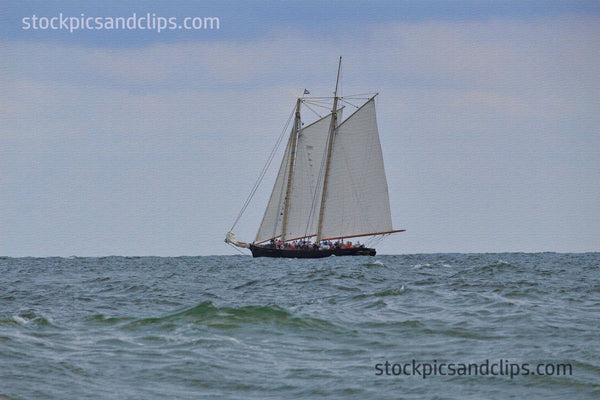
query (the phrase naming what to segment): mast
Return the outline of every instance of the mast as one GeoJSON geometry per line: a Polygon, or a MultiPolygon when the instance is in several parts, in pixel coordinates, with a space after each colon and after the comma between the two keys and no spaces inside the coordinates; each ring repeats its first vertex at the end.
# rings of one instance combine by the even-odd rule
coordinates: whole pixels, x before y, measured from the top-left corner
{"type": "Polygon", "coordinates": [[[290,162],[286,187],[285,203],[284,207],[283,216],[281,240],[285,243],[286,236],[288,216],[291,198],[291,192],[294,170],[296,147],[297,137],[301,122],[300,112],[301,98],[298,98],[297,100],[294,124],[291,133],[291,147],[290,162]]]}
{"type": "Polygon", "coordinates": [[[342,57],[340,55],[336,81],[336,85],[334,93],[334,98],[331,117],[331,121],[329,130],[327,154],[326,160],[322,194],[319,214],[317,235],[316,238],[316,243],[321,242],[322,238],[323,219],[324,215],[327,191],[327,187],[332,154],[334,137],[337,126],[337,110],[338,98],[337,94],[340,74],[342,57]]]}

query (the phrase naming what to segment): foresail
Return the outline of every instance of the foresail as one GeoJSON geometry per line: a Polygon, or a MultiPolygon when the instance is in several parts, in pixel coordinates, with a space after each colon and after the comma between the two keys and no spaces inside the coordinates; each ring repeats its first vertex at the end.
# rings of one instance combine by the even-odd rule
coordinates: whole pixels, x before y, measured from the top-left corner
{"type": "MultiPolygon", "coordinates": [[[[322,176],[328,132],[331,119],[331,114],[300,131],[298,138],[295,171],[291,194],[291,201],[289,211],[286,239],[293,239],[316,235],[318,220],[319,206],[321,201],[322,187],[322,176]]],[[[338,112],[338,119],[342,118],[342,108],[338,112]]]]}
{"type": "Polygon", "coordinates": [[[336,131],[331,159],[330,174],[325,202],[322,239],[366,235],[372,233],[392,231],[392,226],[387,183],[377,125],[374,99],[371,99],[340,125],[336,131]]]}
{"type": "Polygon", "coordinates": [[[287,178],[292,150],[292,142],[291,138],[288,142],[272,192],[259,229],[255,241],[260,242],[275,237],[280,236],[282,231],[282,218],[285,205],[284,201],[285,199],[287,178]]]}

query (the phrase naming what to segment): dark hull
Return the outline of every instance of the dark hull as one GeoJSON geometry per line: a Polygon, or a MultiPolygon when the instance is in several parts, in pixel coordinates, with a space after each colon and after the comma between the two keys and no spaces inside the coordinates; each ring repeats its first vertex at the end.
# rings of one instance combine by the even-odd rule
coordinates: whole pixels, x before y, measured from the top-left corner
{"type": "Polygon", "coordinates": [[[283,249],[250,245],[250,249],[254,258],[255,257],[293,258],[321,258],[328,257],[333,255],[338,256],[376,256],[376,250],[372,248],[359,247],[351,248],[320,249],[297,249],[285,248],[283,249]]]}

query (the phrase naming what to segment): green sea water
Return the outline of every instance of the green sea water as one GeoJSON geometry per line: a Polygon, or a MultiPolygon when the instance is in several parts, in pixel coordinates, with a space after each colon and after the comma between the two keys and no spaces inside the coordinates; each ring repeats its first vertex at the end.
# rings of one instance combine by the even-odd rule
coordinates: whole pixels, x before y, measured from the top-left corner
{"type": "Polygon", "coordinates": [[[334,257],[317,260],[254,259],[247,256],[180,257],[28,258],[0,258],[0,399],[508,399],[600,399],[600,253],[572,254],[541,253],[535,254],[505,253],[501,254],[450,254],[361,257],[334,257]]]}

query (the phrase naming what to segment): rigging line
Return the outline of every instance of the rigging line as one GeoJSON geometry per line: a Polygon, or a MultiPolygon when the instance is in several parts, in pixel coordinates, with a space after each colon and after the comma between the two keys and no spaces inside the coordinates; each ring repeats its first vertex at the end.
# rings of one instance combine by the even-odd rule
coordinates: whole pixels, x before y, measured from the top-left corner
{"type": "Polygon", "coordinates": [[[361,107],[355,105],[344,99],[340,99],[341,101],[354,107],[358,109],[359,108],[361,107]]]}
{"type": "Polygon", "coordinates": [[[233,248],[241,254],[244,255],[246,254],[243,252],[238,248],[230,243],[227,243],[229,246],[233,248]]]}
{"type": "MultiPolygon", "coordinates": [[[[330,105],[326,106],[312,103],[309,104],[313,106],[313,107],[317,107],[327,110],[324,112],[329,113],[331,112],[331,107],[330,105]]],[[[312,109],[310,110],[312,111],[318,114],[318,113],[316,110],[312,109]]],[[[309,107],[308,103],[307,105],[306,103],[305,106],[309,107]]],[[[318,110],[322,112],[324,111],[320,110],[318,110]]]]}
{"type": "MultiPolygon", "coordinates": [[[[376,92],[372,92],[368,93],[364,93],[354,94],[343,96],[338,96],[338,98],[355,98],[353,99],[359,98],[363,98],[366,100],[372,98],[375,93],[376,92]]],[[[304,101],[323,101],[332,100],[333,96],[312,96],[309,98],[303,98],[304,101]]]]}
{"type": "Polygon", "coordinates": [[[317,112],[305,102],[304,105],[310,110],[318,116],[319,118],[323,118],[324,117],[317,112]]]}
{"type": "Polygon", "coordinates": [[[237,217],[230,230],[232,231],[239,221],[252,199],[264,177],[276,153],[287,130],[291,120],[294,115],[295,111],[295,105],[275,145],[272,150],[255,183],[251,190],[250,194],[245,201],[237,217]]]}
{"type": "Polygon", "coordinates": [[[310,101],[304,100],[303,103],[306,104],[312,104],[310,105],[326,108],[331,109],[330,101],[310,101]]]}
{"type": "Polygon", "coordinates": [[[385,235],[373,236],[369,237],[371,238],[366,239],[365,244],[368,247],[378,247],[378,246],[382,241],[390,235],[388,234],[383,234],[385,235]]]}
{"type": "Polygon", "coordinates": [[[305,99],[304,98],[303,103],[307,103],[322,107],[330,106],[330,100],[332,99],[322,100],[305,99]]]}
{"type": "Polygon", "coordinates": [[[333,96],[312,96],[309,98],[304,98],[304,100],[317,101],[324,101],[333,99],[333,96]]]}
{"type": "Polygon", "coordinates": [[[282,131],[265,164],[262,169],[260,174],[252,189],[250,194],[247,199],[234,225],[236,224],[243,213],[249,204],[251,200],[261,183],[279,147],[286,132],[290,122],[293,115],[293,111],[289,117],[282,131]]]}
{"type": "Polygon", "coordinates": [[[349,98],[356,98],[360,96],[360,97],[367,96],[367,98],[371,98],[375,92],[370,92],[372,93],[365,93],[353,94],[345,96],[342,97],[349,98]]]}

